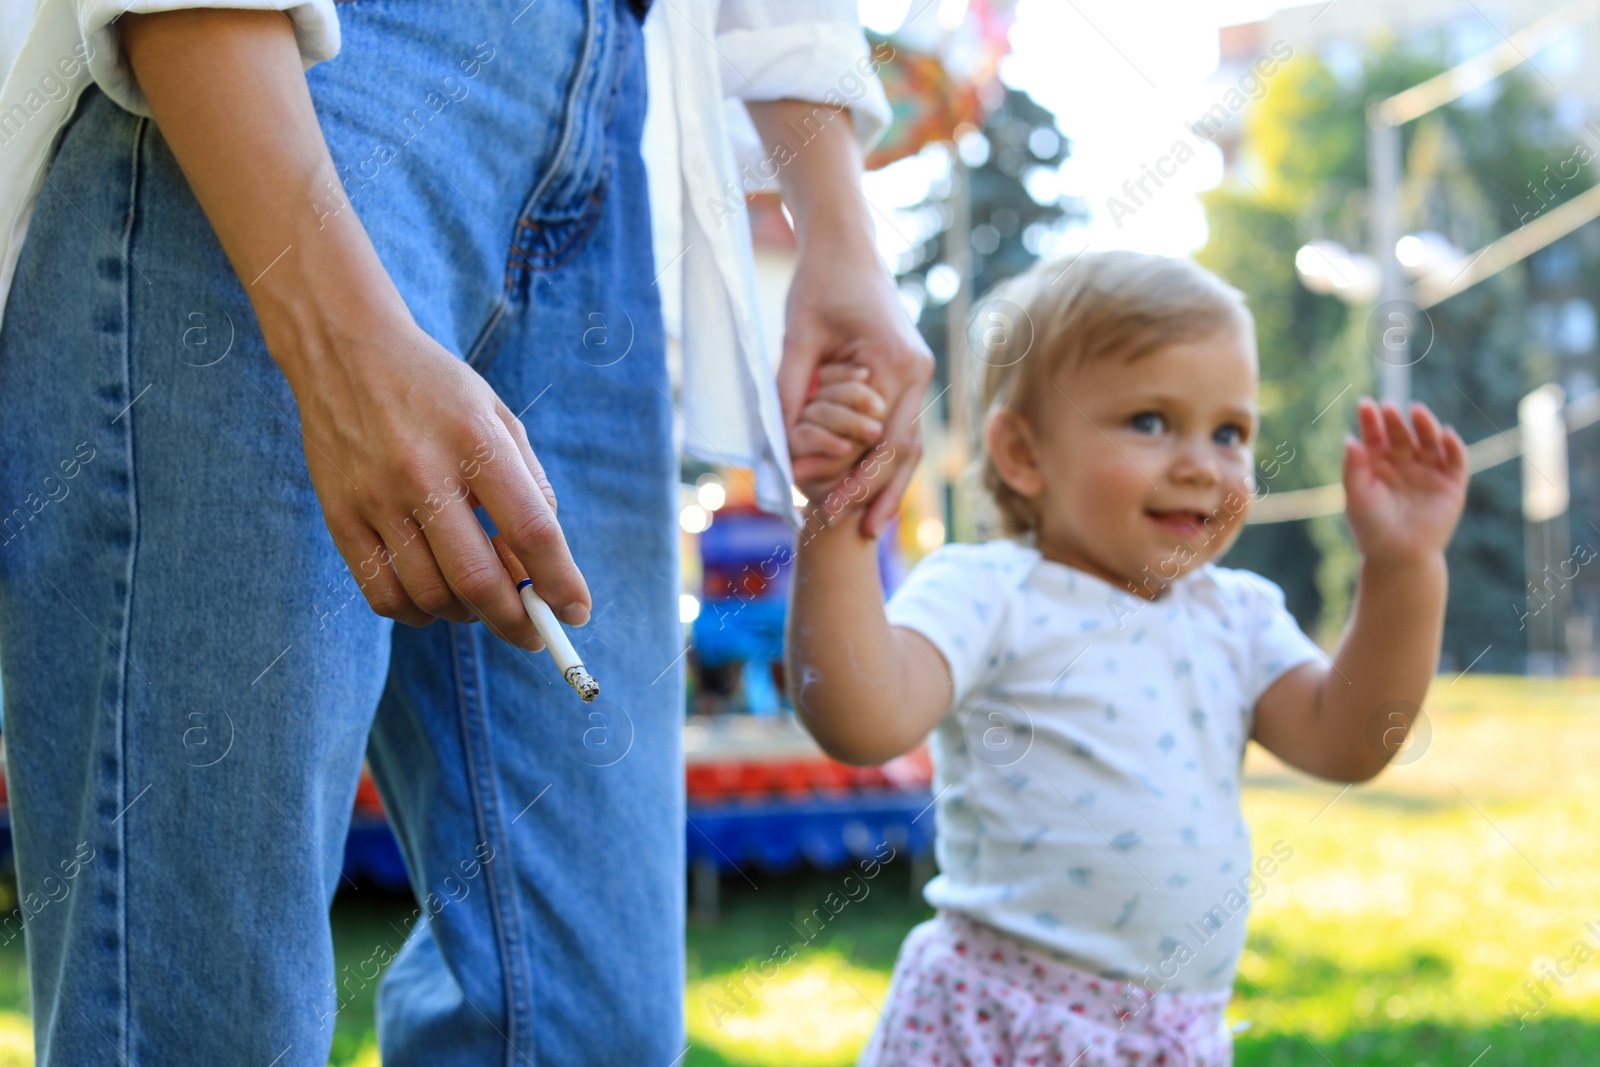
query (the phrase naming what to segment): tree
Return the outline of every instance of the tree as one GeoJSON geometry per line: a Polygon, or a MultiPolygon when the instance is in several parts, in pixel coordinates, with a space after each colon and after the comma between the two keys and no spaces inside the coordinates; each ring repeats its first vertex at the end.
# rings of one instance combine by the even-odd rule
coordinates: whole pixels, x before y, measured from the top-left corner
{"type": "MultiPolygon", "coordinates": [[[[1365,107],[1446,69],[1440,43],[1425,41],[1370,52],[1359,75],[1342,83],[1317,57],[1300,55],[1286,65],[1245,120],[1250,170],[1204,197],[1211,237],[1196,258],[1246,292],[1256,316],[1262,369],[1262,447],[1287,440],[1297,456],[1269,485],[1273,491],[1337,482],[1344,433],[1354,428],[1355,402],[1373,389],[1373,352],[1384,323],[1373,312],[1306,291],[1295,278],[1294,255],[1308,241],[1328,237],[1352,248],[1365,248],[1367,223],[1365,107]]],[[[1529,181],[1572,155],[1572,138],[1563,136],[1534,78],[1513,70],[1476,100],[1447,107],[1405,127],[1404,229],[1437,230],[1462,249],[1474,250],[1520,225],[1530,209],[1529,181]]],[[[1515,425],[1517,399],[1557,371],[1546,347],[1526,329],[1528,306],[1597,273],[1574,269],[1577,262],[1595,263],[1594,236],[1580,231],[1535,257],[1531,271],[1518,264],[1429,310],[1413,347],[1412,392],[1471,442],[1515,425]]],[[[1482,654],[1476,669],[1522,670],[1526,639],[1517,616],[1524,603],[1520,470],[1508,463],[1474,477],[1463,522],[1448,553],[1452,585],[1445,634],[1445,666],[1464,667],[1482,654]]],[[[1284,585],[1292,610],[1331,645],[1348,616],[1357,559],[1342,514],[1301,522],[1249,527],[1229,560],[1261,571],[1284,585]],[[1306,558],[1316,559],[1314,589],[1307,579],[1306,558]]],[[[1590,173],[1566,177],[1550,192],[1564,200],[1593,184],[1590,173]]]]}

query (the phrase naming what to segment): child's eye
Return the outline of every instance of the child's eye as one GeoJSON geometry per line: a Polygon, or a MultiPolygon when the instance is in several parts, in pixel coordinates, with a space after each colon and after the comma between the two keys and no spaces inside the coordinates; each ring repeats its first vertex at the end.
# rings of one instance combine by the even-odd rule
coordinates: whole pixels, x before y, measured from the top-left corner
{"type": "Polygon", "coordinates": [[[1159,432],[1166,424],[1165,417],[1158,412],[1152,411],[1144,411],[1136,414],[1130,418],[1129,423],[1133,428],[1142,432],[1159,432]]]}
{"type": "Polygon", "coordinates": [[[1237,423],[1225,425],[1217,430],[1215,437],[1218,443],[1232,445],[1241,443],[1247,438],[1247,430],[1237,423]],[[1227,435],[1231,431],[1233,435],[1232,439],[1227,439],[1227,435]]]}

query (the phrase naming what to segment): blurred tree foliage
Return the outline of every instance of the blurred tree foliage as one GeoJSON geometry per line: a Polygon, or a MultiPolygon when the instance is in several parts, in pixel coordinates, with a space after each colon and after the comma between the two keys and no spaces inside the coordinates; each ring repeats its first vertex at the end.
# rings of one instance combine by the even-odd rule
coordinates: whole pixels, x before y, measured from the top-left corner
{"type": "MultiPolygon", "coordinates": [[[[1044,236],[1068,211],[1059,203],[1049,199],[1042,203],[1029,194],[1026,181],[1032,169],[1056,170],[1070,153],[1070,142],[1056,130],[1054,115],[1021,90],[1006,88],[1001,104],[985,119],[979,142],[982,161],[967,168],[968,228],[972,271],[970,291],[975,302],[999,282],[1027,270],[1037,259],[1044,236]]],[[[927,204],[941,210],[943,224],[924,241],[900,278],[922,286],[927,271],[945,261],[947,234],[954,214],[948,201],[953,189],[948,179],[934,189],[927,204]]],[[[937,358],[936,390],[947,383],[945,309],[942,302],[928,300],[922,308],[916,324],[937,358]]]]}
{"type": "MultiPolygon", "coordinates": [[[[1262,374],[1262,421],[1257,457],[1269,457],[1282,441],[1296,457],[1262,485],[1265,492],[1338,482],[1344,433],[1354,431],[1356,401],[1374,390],[1374,310],[1309,292],[1296,278],[1296,250],[1314,239],[1332,239],[1356,251],[1367,247],[1365,107],[1448,68],[1443,46],[1415,42],[1366,52],[1363,68],[1342,79],[1313,55],[1302,53],[1285,65],[1245,118],[1246,157],[1236,176],[1203,197],[1211,236],[1196,258],[1245,292],[1256,317],[1262,374]]],[[[1558,127],[1541,78],[1522,69],[1503,76],[1485,90],[1404,127],[1403,231],[1436,230],[1470,253],[1593,184],[1592,165],[1552,184],[1551,173],[1571,174],[1575,138],[1600,153],[1600,137],[1558,127]]],[[[1412,370],[1412,392],[1470,443],[1515,426],[1517,400],[1558,370],[1546,344],[1527,325],[1534,302],[1575,294],[1596,301],[1596,241],[1590,226],[1429,310],[1433,343],[1412,370]]],[[[1517,614],[1525,607],[1519,463],[1512,462],[1473,476],[1465,517],[1448,554],[1451,588],[1446,626],[1444,669],[1462,669],[1487,649],[1474,670],[1521,672],[1525,665],[1526,637],[1517,614]]],[[[1257,570],[1284,585],[1292,611],[1328,648],[1335,644],[1349,614],[1358,560],[1343,514],[1306,521],[1250,526],[1226,562],[1257,570]]],[[[1414,359],[1427,341],[1424,327],[1412,338],[1414,359]]]]}

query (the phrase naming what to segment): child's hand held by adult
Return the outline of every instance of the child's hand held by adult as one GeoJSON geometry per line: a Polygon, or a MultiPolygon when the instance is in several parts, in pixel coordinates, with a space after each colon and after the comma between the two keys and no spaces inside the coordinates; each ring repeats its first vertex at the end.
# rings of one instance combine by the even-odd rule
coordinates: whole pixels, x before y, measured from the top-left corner
{"type": "Polygon", "coordinates": [[[833,454],[838,460],[837,470],[796,467],[796,485],[808,500],[807,521],[810,527],[831,526],[843,516],[860,516],[866,509],[874,479],[881,480],[882,461],[866,456],[875,446],[885,451],[883,417],[889,404],[870,383],[871,370],[854,364],[838,362],[823,365],[818,371],[817,382],[789,435],[791,450],[810,449],[817,455],[833,454]],[[808,478],[802,474],[807,468],[812,472],[808,478]]]}
{"type": "Polygon", "coordinates": [[[812,453],[851,458],[852,464],[863,449],[877,443],[883,436],[883,418],[887,411],[887,401],[871,383],[871,370],[865,366],[846,362],[831,362],[819,367],[816,384],[801,411],[799,421],[790,432],[791,452],[795,455],[812,453]]]}

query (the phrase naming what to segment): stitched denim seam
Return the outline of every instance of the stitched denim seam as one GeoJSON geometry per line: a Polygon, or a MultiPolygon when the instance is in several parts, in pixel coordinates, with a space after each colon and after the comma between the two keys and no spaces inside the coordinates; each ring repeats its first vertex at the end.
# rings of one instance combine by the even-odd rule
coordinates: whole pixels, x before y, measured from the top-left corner
{"type": "MultiPolygon", "coordinates": [[[[611,86],[604,110],[604,117],[602,125],[608,140],[623,82],[628,73],[628,55],[622,50],[626,47],[624,34],[628,32],[619,21],[614,20],[612,24],[612,55],[611,86]]],[[[634,16],[635,27],[633,31],[639,34],[639,47],[643,46],[642,34],[643,20],[634,16]]],[[[623,4],[632,12],[632,3],[623,4]]]]}
{"type": "MultiPolygon", "coordinates": [[[[126,567],[118,675],[118,729],[119,807],[125,817],[127,813],[123,805],[127,792],[128,666],[139,534],[137,468],[133,427],[136,416],[130,408],[123,433],[127,455],[130,533],[126,567]]],[[[133,130],[127,207],[122,234],[121,341],[123,370],[127,395],[134,396],[131,333],[132,274],[130,269],[133,237],[141,182],[141,161],[149,120],[139,116],[133,130]]],[[[119,946],[122,968],[121,1009],[118,1021],[122,1059],[132,1063],[131,1032],[131,981],[128,945],[128,868],[127,839],[129,822],[120,820],[117,839],[119,883],[119,946]]]]}
{"type": "Polygon", "coordinates": [[[534,186],[518,213],[518,219],[531,215],[548,188],[562,175],[577,139],[577,125],[587,118],[580,106],[588,85],[590,70],[594,62],[601,31],[597,0],[585,0],[586,23],[584,41],[563,104],[562,125],[556,148],[549,165],[534,186]]]}
{"type": "MultiPolygon", "coordinates": [[[[491,775],[486,786],[481,766],[492,762],[487,751],[478,747],[486,743],[486,717],[482,699],[483,681],[476,646],[476,634],[455,624],[448,625],[455,666],[458,721],[467,774],[467,783],[476,823],[484,841],[499,840],[510,855],[509,836],[500,828],[491,775]],[[491,837],[491,820],[497,832],[491,837]]],[[[491,920],[501,969],[507,1024],[505,1067],[514,1067],[518,1059],[534,1065],[537,1061],[522,1050],[527,1038],[520,1032],[532,1009],[521,1010],[529,994],[524,994],[525,974],[517,965],[522,942],[514,908],[508,907],[502,882],[499,850],[485,866],[491,920]]]]}
{"type": "MultiPolygon", "coordinates": [[[[594,186],[586,195],[575,218],[569,221],[575,228],[558,249],[537,256],[524,250],[536,231],[549,223],[536,219],[541,200],[556,181],[564,179],[578,145],[580,124],[590,121],[590,105],[595,96],[593,71],[600,56],[611,57],[616,30],[602,9],[604,0],[584,0],[585,18],[584,41],[563,101],[560,134],[549,164],[521,205],[515,219],[504,279],[504,291],[508,300],[527,293],[529,287],[522,284],[530,267],[538,271],[537,261],[577,251],[592,224],[597,197],[605,177],[604,160],[594,186]]],[[[546,265],[554,270],[570,260],[570,253],[566,258],[546,265]]],[[[567,224],[569,220],[552,220],[567,224]]]]}
{"type": "Polygon", "coordinates": [[[502,292],[496,299],[493,309],[465,356],[465,363],[481,375],[498,350],[500,340],[504,331],[500,328],[511,305],[502,292]]]}
{"type": "Polygon", "coordinates": [[[580,216],[571,223],[572,229],[560,246],[547,252],[535,252],[528,248],[534,235],[545,227],[545,223],[525,216],[518,219],[515,240],[508,254],[506,269],[507,293],[514,291],[518,271],[531,271],[535,273],[558,269],[572,260],[583,247],[599,216],[605,194],[609,166],[603,165],[600,178],[586,198],[580,216]]]}

